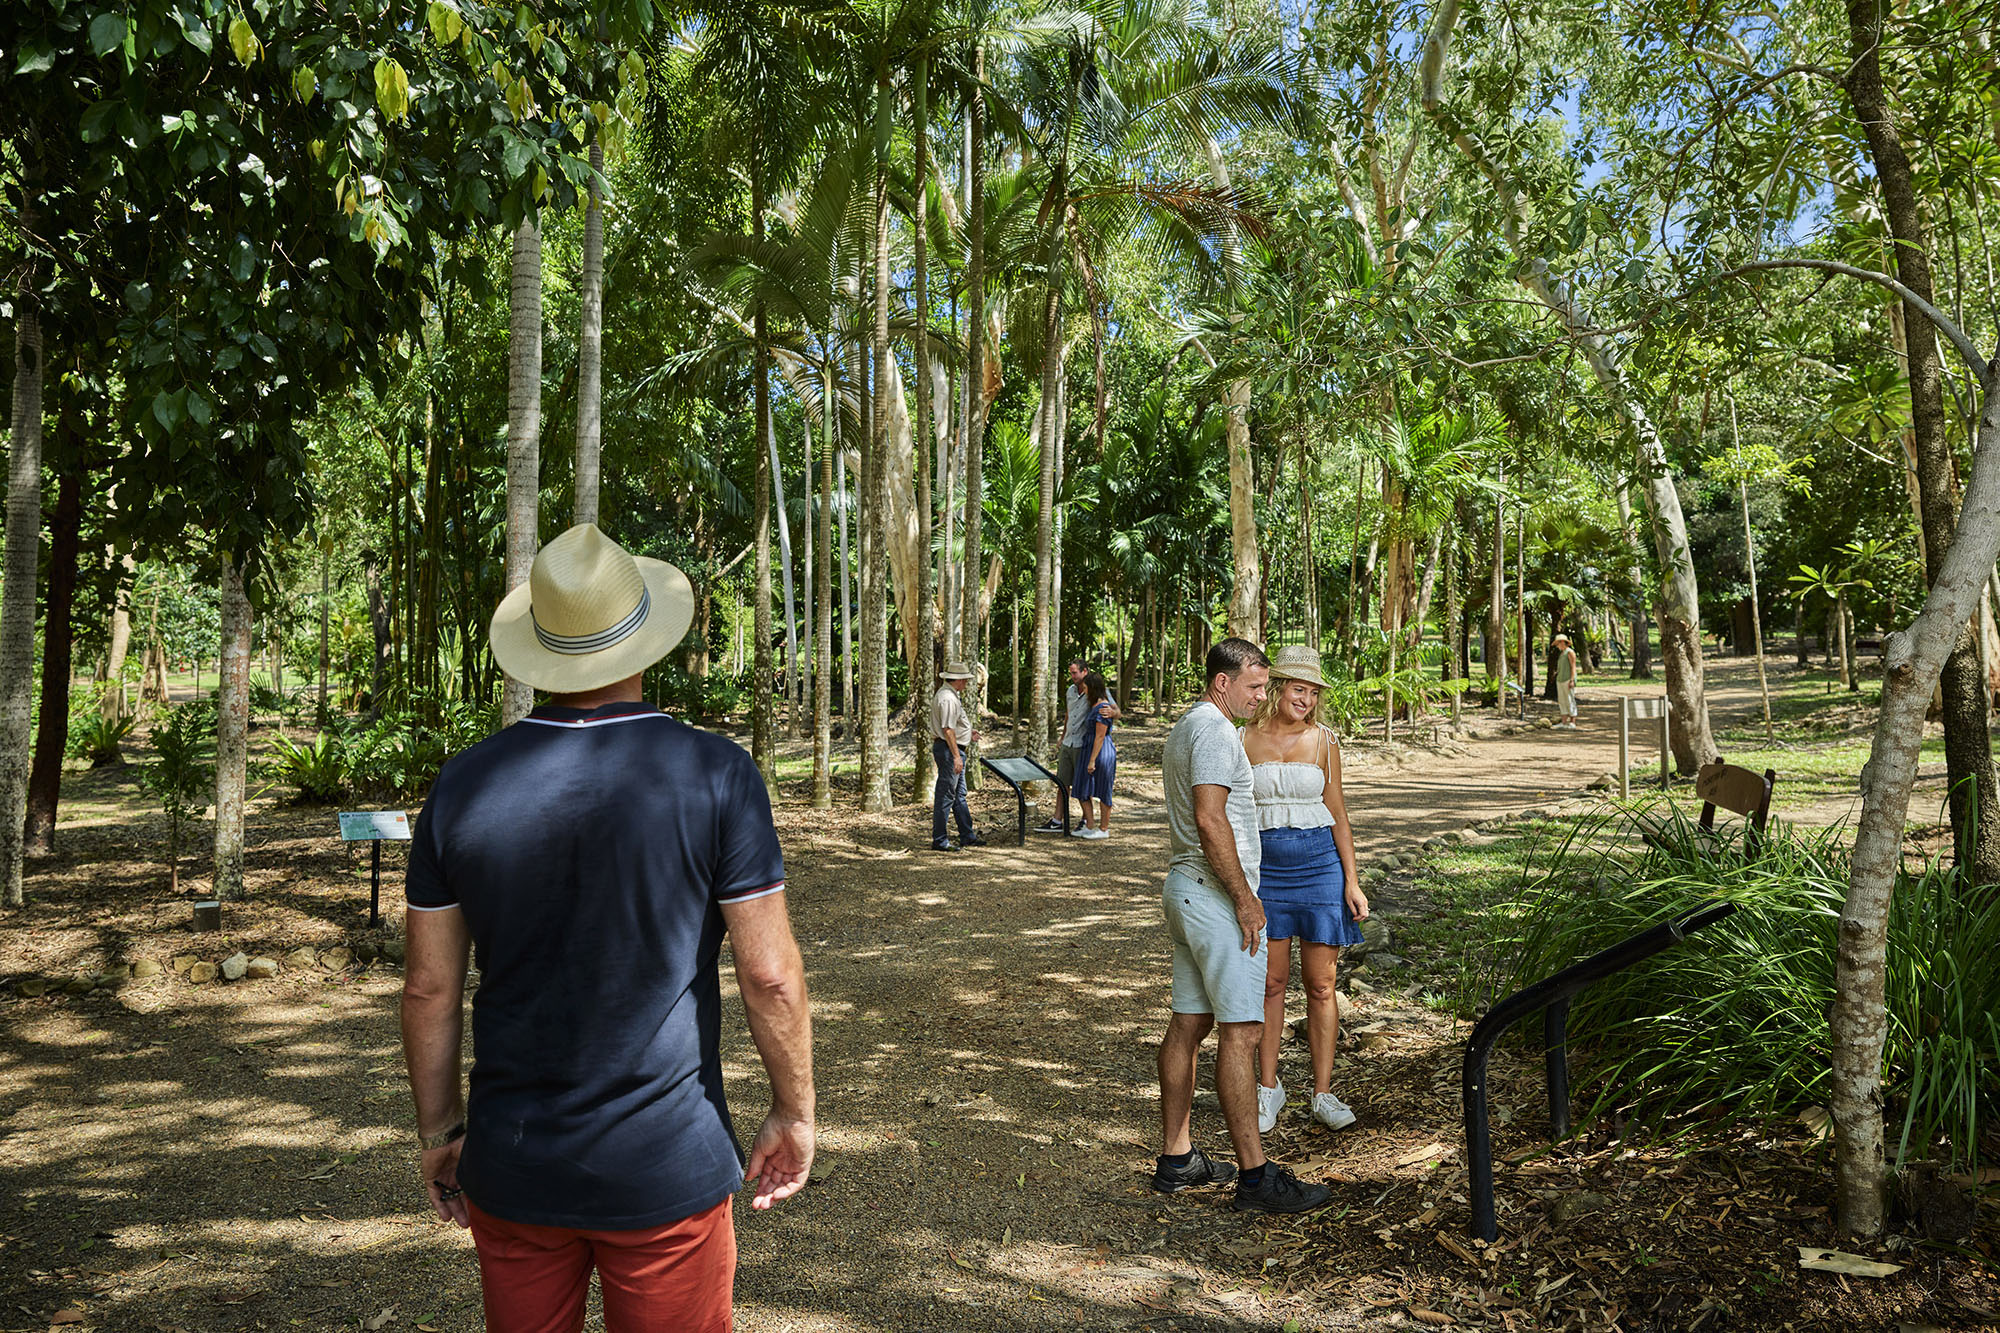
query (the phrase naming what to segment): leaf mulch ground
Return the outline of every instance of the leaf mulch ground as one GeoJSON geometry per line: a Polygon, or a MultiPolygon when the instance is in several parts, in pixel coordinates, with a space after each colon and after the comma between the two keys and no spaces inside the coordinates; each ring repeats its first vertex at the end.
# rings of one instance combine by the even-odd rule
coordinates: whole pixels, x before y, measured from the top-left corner
{"type": "MultiPolygon", "coordinates": [[[[823,1150],[811,1189],[769,1215],[740,1214],[739,1327],[757,1333],[937,1333],[965,1329],[1338,1330],[1424,1327],[1823,1330],[2000,1327],[1993,1206],[1967,1245],[1896,1242],[1863,1250],[1904,1267],[1886,1280],[1800,1271],[1797,1247],[1830,1245],[1828,1147],[1792,1121],[1684,1151],[1612,1142],[1601,1125],[1549,1150],[1537,1054],[1504,1048],[1493,1067],[1502,1239],[1489,1249],[1468,1242],[1456,1056],[1465,1028],[1425,1001],[1442,980],[1358,969],[1336,1087],[1362,1118],[1337,1137],[1305,1123],[1295,1100],[1270,1143],[1274,1156],[1334,1185],[1335,1206],[1308,1219],[1262,1220],[1229,1212],[1226,1191],[1162,1198],[1144,1188],[1157,1133],[1152,1052],[1165,1016],[1167,957],[1157,898],[1165,835],[1150,759],[1159,729],[1135,726],[1125,753],[1130,790],[1105,844],[1042,838],[947,858],[928,852],[921,807],[875,816],[806,810],[800,789],[780,809],[795,917],[814,987],[823,1150]]],[[[0,953],[0,1330],[477,1329],[481,1319],[468,1242],[421,1214],[396,1035],[397,969],[367,950],[394,943],[400,924],[392,853],[388,927],[366,932],[364,854],[333,841],[331,810],[256,802],[251,813],[251,901],[231,907],[224,939],[191,936],[155,858],[165,831],[118,769],[71,775],[60,859],[31,869],[28,909],[9,918],[0,953]],[[355,950],[338,969],[289,959],[275,980],[192,985],[171,968],[176,955],[289,954],[301,946],[355,950]],[[149,960],[161,976],[120,981],[117,969],[149,960]],[[55,984],[38,999],[20,994],[30,977],[55,984]]],[[[1606,735],[1466,741],[1443,752],[1349,748],[1349,790],[1364,860],[1526,805],[1601,769],[1606,735]]],[[[760,1075],[740,1021],[725,1022],[726,1072],[740,1121],[761,1111],[760,1075]]],[[[1411,872],[1371,882],[1385,907],[1422,910],[1411,872]]],[[[1013,809],[993,790],[976,798],[989,837],[1011,835],[1013,809]]],[[[1197,1105],[1197,1139],[1215,1152],[1227,1144],[1211,1095],[1197,1105]]],[[[1294,1090],[1307,1081],[1303,1046],[1288,1045],[1284,1074],[1294,1090]]]]}

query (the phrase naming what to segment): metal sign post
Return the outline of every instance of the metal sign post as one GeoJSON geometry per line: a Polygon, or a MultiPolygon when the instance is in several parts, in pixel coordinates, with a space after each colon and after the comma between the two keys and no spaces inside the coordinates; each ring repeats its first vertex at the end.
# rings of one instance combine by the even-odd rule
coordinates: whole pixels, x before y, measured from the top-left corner
{"type": "Polygon", "coordinates": [[[413,837],[407,811],[343,812],[338,817],[342,841],[369,841],[371,845],[371,890],[368,928],[373,929],[380,925],[379,903],[381,880],[380,848],[383,840],[407,841],[413,837]]]}

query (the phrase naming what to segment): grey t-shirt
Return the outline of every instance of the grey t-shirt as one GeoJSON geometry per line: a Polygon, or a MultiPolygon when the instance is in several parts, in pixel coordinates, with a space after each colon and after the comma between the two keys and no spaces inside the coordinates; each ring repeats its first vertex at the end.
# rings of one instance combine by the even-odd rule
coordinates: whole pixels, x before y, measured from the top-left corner
{"type": "Polygon", "coordinates": [[[1221,888],[1220,878],[1203,853],[1195,817],[1194,786],[1213,785],[1227,787],[1226,811],[1234,836],[1239,862],[1251,890],[1256,892],[1260,881],[1261,849],[1253,790],[1253,773],[1236,727],[1212,702],[1205,700],[1192,707],[1175,726],[1166,743],[1162,767],[1170,834],[1170,868],[1199,874],[1221,888]]]}
{"type": "MultiPolygon", "coordinates": [[[[1068,748],[1082,748],[1091,741],[1087,733],[1086,718],[1090,710],[1086,693],[1073,683],[1066,692],[1066,723],[1061,744],[1068,748]]],[[[1106,700],[1116,707],[1115,695],[1106,689],[1106,700]]]]}

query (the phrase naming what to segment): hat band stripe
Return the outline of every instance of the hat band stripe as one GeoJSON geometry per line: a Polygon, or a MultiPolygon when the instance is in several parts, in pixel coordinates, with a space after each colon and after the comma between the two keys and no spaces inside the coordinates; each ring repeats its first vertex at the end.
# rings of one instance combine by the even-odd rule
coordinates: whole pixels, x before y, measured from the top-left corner
{"type": "Polygon", "coordinates": [[[534,617],[531,606],[530,617],[538,641],[549,651],[565,655],[584,655],[610,648],[629,637],[645,622],[650,606],[650,590],[642,587],[642,596],[634,610],[618,623],[606,629],[585,635],[563,635],[546,630],[534,617]]]}

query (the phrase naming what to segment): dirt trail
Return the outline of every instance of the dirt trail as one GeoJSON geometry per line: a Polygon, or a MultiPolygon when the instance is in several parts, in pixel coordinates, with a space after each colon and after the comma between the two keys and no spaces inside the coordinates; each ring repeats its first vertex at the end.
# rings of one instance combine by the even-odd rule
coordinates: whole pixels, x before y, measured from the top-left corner
{"type": "MultiPolygon", "coordinates": [[[[1155,756],[1164,726],[1129,728],[1113,839],[1095,844],[1040,835],[1011,847],[1012,807],[991,786],[975,800],[992,847],[949,856],[927,850],[927,810],[909,805],[879,817],[781,807],[792,910],[812,979],[822,1140],[814,1187],[766,1215],[740,1210],[739,1327],[750,1333],[911,1333],[915,1330],[1192,1329],[1359,1329],[1408,1325],[1348,1290],[1315,1291],[1284,1248],[1306,1239],[1337,1246],[1361,1222],[1438,1208],[1453,1229],[1456,1095],[1449,1025],[1400,992],[1362,991],[1349,1028],[1373,1030],[1368,1050],[1342,1056],[1335,1085],[1360,1111],[1359,1125],[1335,1138],[1302,1123],[1295,1103],[1269,1141],[1273,1156],[1334,1182],[1338,1207],[1309,1221],[1276,1222],[1233,1215],[1223,1191],[1163,1199],[1144,1188],[1157,1140],[1154,1049],[1166,1015],[1169,956],[1157,898],[1166,855],[1155,756]]],[[[0,1000],[0,1199],[0,1301],[43,1323],[60,1308],[82,1308],[91,1328],[349,1328],[393,1310],[381,1328],[477,1329],[478,1285],[466,1237],[422,1221],[396,1047],[396,974],[380,965],[356,975],[289,968],[275,981],[195,988],[171,976],[85,996],[0,1000]]],[[[1350,746],[1347,787],[1363,860],[1569,793],[1615,764],[1615,718],[1600,689],[1585,690],[1583,730],[1474,738],[1435,752],[1350,746]]],[[[22,929],[0,938],[0,975],[171,956],[190,940],[157,924],[157,897],[129,887],[110,900],[111,869],[73,863],[66,878],[30,882],[66,965],[22,929]]],[[[257,813],[255,854],[286,869],[260,883],[262,946],[273,951],[347,931],[356,897],[351,868],[309,814],[257,813]]],[[[761,1073],[732,999],[724,1052],[739,1127],[763,1112],[761,1073]]],[[[1225,1153],[1220,1115],[1206,1092],[1196,1106],[1197,1142],[1225,1153]]],[[[1304,1050],[1287,1046],[1287,1083],[1304,1082],[1304,1050]]],[[[123,825],[99,808],[100,840],[123,825]]]]}

